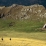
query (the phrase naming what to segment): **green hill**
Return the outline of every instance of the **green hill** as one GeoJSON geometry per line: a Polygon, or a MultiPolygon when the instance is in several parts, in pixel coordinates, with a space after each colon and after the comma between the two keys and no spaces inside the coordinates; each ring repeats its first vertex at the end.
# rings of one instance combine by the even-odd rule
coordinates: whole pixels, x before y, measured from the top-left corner
{"type": "MultiPolygon", "coordinates": [[[[0,7],[0,31],[7,31],[7,30],[10,30],[10,31],[14,30],[14,31],[18,31],[18,32],[41,32],[44,31],[44,29],[42,29],[43,26],[46,23],[46,9],[44,8],[44,6],[41,5],[38,5],[39,4],[31,5],[31,6],[23,6],[23,5],[17,5],[17,4],[13,4],[13,5],[6,7],[5,6],[0,7]]],[[[46,30],[46,29],[45,30],[46,30]]]]}

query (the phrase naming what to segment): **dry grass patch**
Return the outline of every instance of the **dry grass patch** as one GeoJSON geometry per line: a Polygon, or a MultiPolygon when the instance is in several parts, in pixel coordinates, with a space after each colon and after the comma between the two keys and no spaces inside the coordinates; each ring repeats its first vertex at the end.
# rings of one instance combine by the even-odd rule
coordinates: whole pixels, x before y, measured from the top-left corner
{"type": "Polygon", "coordinates": [[[4,38],[2,42],[1,38],[0,37],[0,46],[46,46],[46,42],[44,41],[37,40],[33,39],[29,39],[21,38],[11,38],[11,41],[10,38],[4,38]]]}

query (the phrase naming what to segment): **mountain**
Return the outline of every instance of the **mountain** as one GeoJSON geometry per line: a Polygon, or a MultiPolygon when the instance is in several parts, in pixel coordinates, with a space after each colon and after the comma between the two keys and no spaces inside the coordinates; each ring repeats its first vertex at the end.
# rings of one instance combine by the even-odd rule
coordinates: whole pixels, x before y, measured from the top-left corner
{"type": "Polygon", "coordinates": [[[43,26],[46,22],[46,8],[42,5],[36,4],[28,6],[20,5],[14,4],[10,6],[5,7],[7,6],[0,6],[0,31],[13,31],[26,32],[37,32],[41,31],[39,32],[43,31],[41,32],[46,31],[45,27],[44,29],[42,28],[43,26]]]}
{"type": "Polygon", "coordinates": [[[7,7],[3,6],[0,7],[0,20],[1,18],[6,19],[11,19],[15,20],[16,19],[21,19],[19,20],[24,19],[31,19],[35,20],[39,19],[43,18],[41,19],[46,18],[46,10],[44,6],[42,5],[36,4],[28,6],[20,5],[14,4],[12,5],[7,7]]]}
{"type": "Polygon", "coordinates": [[[46,0],[0,0],[0,5],[3,5],[8,6],[13,4],[17,4],[26,5],[38,4],[44,5],[46,8],[46,0]]]}

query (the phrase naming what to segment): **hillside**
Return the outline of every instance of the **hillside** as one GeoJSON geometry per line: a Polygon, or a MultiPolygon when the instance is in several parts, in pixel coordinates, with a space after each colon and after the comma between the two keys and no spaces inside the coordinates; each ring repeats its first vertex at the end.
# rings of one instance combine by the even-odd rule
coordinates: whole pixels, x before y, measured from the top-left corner
{"type": "Polygon", "coordinates": [[[37,19],[46,18],[46,10],[44,6],[37,4],[29,6],[26,6],[14,4],[12,5],[7,7],[3,6],[0,6],[0,18],[6,19],[6,18],[10,19],[8,18],[13,19],[32,19],[36,20],[37,19]]]}
{"type": "Polygon", "coordinates": [[[0,31],[5,31],[3,30],[8,31],[6,30],[12,31],[10,30],[14,31],[25,32],[38,32],[41,31],[39,32],[44,31],[44,29],[42,30],[43,25],[46,23],[46,10],[44,6],[42,5],[36,4],[29,6],[27,6],[14,4],[12,5],[7,7],[5,6],[0,6],[0,31]]]}
{"type": "Polygon", "coordinates": [[[43,28],[44,24],[46,24],[46,8],[43,5],[35,4],[34,5],[30,5],[30,6],[18,5],[18,4],[13,4],[14,5],[8,6],[6,7],[6,6],[0,6],[0,44],[1,46],[13,46],[13,44],[15,45],[17,44],[17,46],[24,46],[27,45],[27,46],[33,45],[33,46],[35,45],[36,46],[38,45],[38,46],[42,46],[43,45],[43,46],[46,46],[45,42],[46,43],[46,25],[45,25],[45,27],[43,28]],[[22,39],[23,37],[24,39],[22,39]],[[43,40],[44,42],[42,42],[43,40]],[[16,44],[14,44],[15,42],[16,44]],[[25,44],[23,45],[23,43],[25,44]],[[17,43],[16,43],[17,40],[17,43]],[[21,38],[19,39],[19,38],[21,38]],[[26,39],[28,39],[26,40],[26,39]],[[29,40],[29,39],[31,39],[29,40]],[[30,40],[32,40],[30,41],[30,40]],[[30,42],[32,42],[30,43],[30,42]],[[15,39],[14,38],[15,38],[15,39]],[[17,39],[16,39],[17,38],[17,39]],[[20,39],[21,39],[21,40],[20,39]],[[15,40],[15,41],[14,40],[15,40]],[[21,41],[22,40],[22,41],[21,41]],[[35,42],[34,41],[35,41],[35,42]],[[12,43],[13,42],[13,43],[12,43]],[[12,43],[12,44],[11,43],[12,43]],[[21,43],[22,43],[22,44],[21,43]],[[29,43],[29,44],[28,43],[29,43]],[[42,44],[43,43],[43,44],[42,44]]]}

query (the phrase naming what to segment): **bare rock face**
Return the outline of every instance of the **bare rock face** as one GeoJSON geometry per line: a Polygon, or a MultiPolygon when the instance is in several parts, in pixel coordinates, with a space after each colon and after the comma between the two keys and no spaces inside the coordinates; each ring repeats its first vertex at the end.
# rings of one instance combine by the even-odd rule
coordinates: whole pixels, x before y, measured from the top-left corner
{"type": "Polygon", "coordinates": [[[0,7],[0,18],[4,18],[8,19],[6,18],[11,19],[35,19],[46,18],[46,10],[44,6],[37,4],[29,6],[26,6],[14,4],[12,5],[7,7],[1,6],[0,7]]]}
{"type": "Polygon", "coordinates": [[[43,28],[45,28],[46,30],[46,24],[44,24],[43,28]]]}
{"type": "Polygon", "coordinates": [[[2,9],[6,6],[0,6],[0,9],[2,9]]]}

